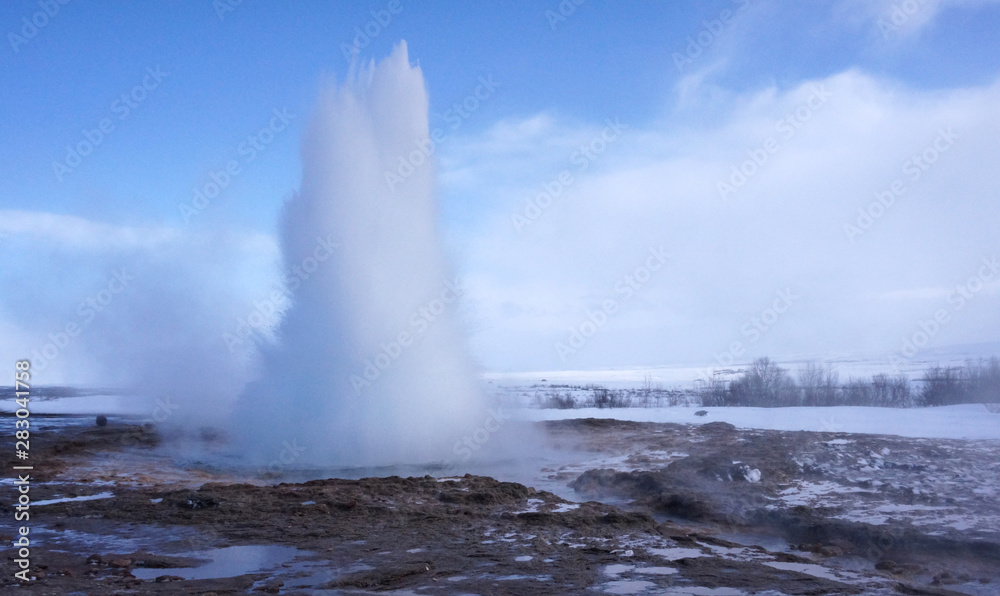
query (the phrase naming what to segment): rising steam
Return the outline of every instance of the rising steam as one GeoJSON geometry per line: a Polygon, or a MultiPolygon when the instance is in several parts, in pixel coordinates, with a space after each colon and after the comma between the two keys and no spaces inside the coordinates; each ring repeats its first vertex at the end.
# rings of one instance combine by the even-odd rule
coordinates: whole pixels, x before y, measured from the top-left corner
{"type": "Polygon", "coordinates": [[[485,407],[455,314],[456,296],[462,289],[451,276],[438,238],[433,164],[427,162],[390,188],[384,173],[396,171],[400,158],[413,152],[428,135],[428,100],[421,69],[410,66],[405,41],[384,61],[353,70],[344,84],[323,91],[304,138],[302,153],[304,165],[301,189],[284,207],[280,238],[286,268],[299,267],[307,279],[292,283],[293,302],[277,329],[277,345],[262,348],[260,379],[247,387],[236,406],[234,436],[257,461],[283,459],[332,465],[370,465],[454,460],[457,441],[483,423],[485,407]],[[290,443],[303,448],[290,453],[282,446],[290,443]]]}

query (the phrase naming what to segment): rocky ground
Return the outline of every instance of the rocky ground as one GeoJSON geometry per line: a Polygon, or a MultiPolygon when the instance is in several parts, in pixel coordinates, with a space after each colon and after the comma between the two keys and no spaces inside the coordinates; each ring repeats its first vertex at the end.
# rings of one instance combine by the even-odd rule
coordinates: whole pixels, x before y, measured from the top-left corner
{"type": "MultiPolygon", "coordinates": [[[[46,439],[32,444],[32,460],[45,463],[31,479],[31,583],[15,580],[14,552],[8,548],[0,590],[16,594],[216,594],[239,593],[324,594],[910,594],[1000,594],[999,445],[990,442],[930,441],[883,436],[738,430],[724,423],[690,426],[587,419],[544,423],[553,449],[592,454],[585,462],[555,463],[542,472],[550,481],[573,486],[578,503],[523,485],[481,476],[339,479],[277,484],[178,466],[159,449],[156,430],[120,424],[100,428],[64,423],[46,439]]],[[[14,519],[11,496],[0,505],[4,519],[14,519]]],[[[15,524],[4,523],[2,540],[14,540],[15,524]]]]}

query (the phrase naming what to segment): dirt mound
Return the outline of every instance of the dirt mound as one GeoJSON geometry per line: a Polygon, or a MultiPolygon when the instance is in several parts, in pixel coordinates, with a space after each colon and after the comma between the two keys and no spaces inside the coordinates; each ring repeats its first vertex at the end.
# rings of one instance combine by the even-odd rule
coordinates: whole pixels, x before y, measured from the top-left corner
{"type": "Polygon", "coordinates": [[[547,421],[543,423],[546,428],[552,430],[564,429],[585,430],[636,430],[645,428],[645,423],[612,419],[594,418],[578,418],[576,419],[570,419],[547,421]]]}
{"type": "Polygon", "coordinates": [[[735,433],[737,429],[735,426],[729,423],[720,421],[714,421],[696,427],[697,431],[703,434],[728,434],[735,433]]]}

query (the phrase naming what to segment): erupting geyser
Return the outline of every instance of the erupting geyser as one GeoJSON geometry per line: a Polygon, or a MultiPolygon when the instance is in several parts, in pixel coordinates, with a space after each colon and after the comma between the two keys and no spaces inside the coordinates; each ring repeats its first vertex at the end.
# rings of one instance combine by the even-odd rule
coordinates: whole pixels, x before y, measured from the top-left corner
{"type": "Polygon", "coordinates": [[[482,425],[486,414],[478,383],[455,313],[456,292],[462,291],[449,271],[437,231],[434,166],[429,159],[392,185],[385,179],[428,138],[428,100],[421,70],[409,64],[406,44],[402,41],[385,61],[353,70],[344,84],[324,90],[305,133],[302,150],[304,166],[301,189],[284,207],[280,239],[286,268],[299,267],[309,278],[290,287],[295,299],[279,325],[277,345],[263,348],[259,380],[249,385],[236,406],[236,434],[249,455],[259,462],[280,461],[284,464],[372,465],[460,460],[456,443],[482,425]]]}

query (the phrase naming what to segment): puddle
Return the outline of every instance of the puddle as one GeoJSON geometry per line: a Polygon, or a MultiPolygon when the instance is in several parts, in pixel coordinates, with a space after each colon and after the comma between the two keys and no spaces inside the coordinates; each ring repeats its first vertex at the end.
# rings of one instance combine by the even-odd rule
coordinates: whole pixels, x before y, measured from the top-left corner
{"type": "Polygon", "coordinates": [[[646,567],[634,569],[636,573],[658,575],[670,575],[677,574],[678,572],[677,568],[665,567],[646,567]]]}
{"type": "Polygon", "coordinates": [[[619,580],[605,583],[602,588],[606,593],[623,595],[638,594],[643,593],[652,588],[656,587],[655,583],[643,580],[619,580]]]}
{"type": "Polygon", "coordinates": [[[714,588],[695,586],[689,587],[681,587],[669,588],[659,593],[664,595],[703,596],[743,596],[747,593],[737,589],[725,587],[714,588]]]}
{"type": "Polygon", "coordinates": [[[186,555],[195,558],[210,559],[209,563],[198,567],[186,568],[168,568],[164,569],[136,568],[132,570],[133,575],[140,579],[154,579],[159,576],[170,575],[182,577],[187,580],[225,578],[263,571],[289,561],[300,551],[292,547],[269,545],[249,545],[245,546],[235,546],[190,553],[186,555]]]}
{"type": "Polygon", "coordinates": [[[686,558],[702,557],[707,555],[699,549],[679,547],[674,548],[652,548],[648,549],[650,553],[661,556],[670,561],[675,561],[686,558]]]}
{"type": "Polygon", "coordinates": [[[513,512],[515,515],[527,513],[535,513],[539,511],[539,506],[543,505],[545,501],[540,499],[530,498],[527,501],[527,507],[525,510],[513,512]]]}
{"type": "Polygon", "coordinates": [[[787,552],[802,553],[792,548],[787,541],[780,537],[761,534],[755,534],[732,532],[723,532],[715,535],[717,538],[738,544],[745,548],[753,546],[760,546],[772,552],[787,552]]]}
{"type": "Polygon", "coordinates": [[[499,576],[491,578],[495,581],[512,581],[529,580],[527,579],[543,582],[551,582],[552,578],[551,575],[534,575],[536,576],[528,575],[515,574],[511,575],[499,576]]]}
{"type": "Polygon", "coordinates": [[[193,541],[208,546],[202,533],[194,529],[185,527],[172,527],[168,528],[171,539],[164,544],[162,529],[145,526],[126,524],[105,524],[101,528],[108,533],[93,533],[87,531],[61,528],[57,529],[41,525],[31,528],[31,536],[39,535],[40,541],[53,550],[70,553],[86,555],[96,552],[121,552],[154,551],[166,554],[174,554],[179,551],[190,551],[193,541]]]}
{"type": "Polygon", "coordinates": [[[30,504],[33,506],[40,506],[61,503],[84,501],[112,498],[114,497],[113,493],[105,491],[97,494],[84,496],[72,497],[65,497],[38,501],[34,501],[30,504]]]}
{"type": "Polygon", "coordinates": [[[762,564],[781,570],[794,571],[812,576],[839,582],[844,582],[845,578],[837,575],[830,569],[821,565],[800,563],[769,561],[762,564]]]}
{"type": "Polygon", "coordinates": [[[608,576],[616,576],[628,571],[634,570],[634,565],[617,564],[613,564],[605,567],[604,574],[608,576]]]}
{"type": "MultiPolygon", "coordinates": [[[[327,583],[347,574],[373,570],[375,568],[359,561],[342,568],[331,568],[324,562],[309,561],[290,565],[283,565],[283,567],[290,567],[282,579],[284,588],[296,588],[311,589],[309,593],[317,594],[328,592],[325,590],[316,591],[316,587],[327,583]]],[[[262,585],[255,586],[255,590],[262,586],[265,582],[258,582],[262,585]]]]}

